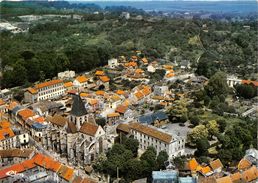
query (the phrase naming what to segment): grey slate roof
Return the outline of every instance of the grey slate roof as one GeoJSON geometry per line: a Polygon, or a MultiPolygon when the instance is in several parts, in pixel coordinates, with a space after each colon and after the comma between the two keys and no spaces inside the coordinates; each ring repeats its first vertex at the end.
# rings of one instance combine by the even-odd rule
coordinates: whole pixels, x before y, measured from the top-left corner
{"type": "Polygon", "coordinates": [[[87,114],[87,112],[84,104],[80,96],[78,95],[73,95],[73,100],[72,109],[70,114],[74,116],[83,116],[87,114]]]}
{"type": "Polygon", "coordinates": [[[140,116],[138,119],[140,123],[144,123],[151,124],[156,120],[162,121],[168,119],[168,117],[166,113],[162,111],[158,111],[154,113],[148,115],[140,116]]]}

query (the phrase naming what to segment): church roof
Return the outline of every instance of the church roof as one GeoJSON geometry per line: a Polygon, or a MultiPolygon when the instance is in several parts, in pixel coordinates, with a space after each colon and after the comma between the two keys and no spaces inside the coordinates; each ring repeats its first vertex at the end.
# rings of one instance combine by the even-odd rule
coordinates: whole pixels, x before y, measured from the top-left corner
{"type": "Polygon", "coordinates": [[[72,106],[71,115],[78,116],[83,116],[87,114],[87,112],[84,104],[80,96],[78,95],[73,95],[73,102],[72,106]]]}

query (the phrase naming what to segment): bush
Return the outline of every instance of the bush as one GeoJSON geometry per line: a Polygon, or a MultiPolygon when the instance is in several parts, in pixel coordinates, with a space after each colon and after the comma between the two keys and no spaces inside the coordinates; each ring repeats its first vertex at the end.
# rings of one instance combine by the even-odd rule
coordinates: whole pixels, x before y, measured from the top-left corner
{"type": "Polygon", "coordinates": [[[195,126],[199,125],[200,121],[199,117],[195,116],[191,116],[193,117],[190,117],[190,122],[195,126]]]}

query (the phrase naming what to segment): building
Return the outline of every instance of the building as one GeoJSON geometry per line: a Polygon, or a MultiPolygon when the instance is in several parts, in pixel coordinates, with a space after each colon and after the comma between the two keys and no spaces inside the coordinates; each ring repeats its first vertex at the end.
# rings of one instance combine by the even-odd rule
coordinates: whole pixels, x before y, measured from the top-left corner
{"type": "Polygon", "coordinates": [[[144,125],[139,123],[135,123],[130,123],[129,122],[128,127],[130,130],[129,134],[133,135],[135,139],[139,140],[139,148],[143,150],[147,150],[147,147],[152,146],[156,149],[157,153],[157,154],[161,151],[166,151],[169,156],[169,158],[171,158],[182,155],[184,154],[185,144],[185,139],[177,136],[166,133],[154,127],[148,125],[144,125]]]}
{"type": "Polygon", "coordinates": [[[174,170],[170,170],[168,171],[153,171],[152,174],[152,183],[173,183],[177,182],[178,178],[179,174],[178,176],[178,171],[174,170]]]}
{"type": "Polygon", "coordinates": [[[116,68],[114,67],[118,66],[118,60],[114,58],[113,59],[109,59],[108,62],[108,66],[111,68],[116,68]]]}
{"type": "Polygon", "coordinates": [[[61,79],[71,78],[75,77],[75,71],[71,71],[67,70],[69,71],[59,72],[58,74],[58,78],[61,79]]]}
{"type": "Polygon", "coordinates": [[[85,88],[86,87],[88,82],[88,78],[85,76],[78,76],[78,78],[77,76],[73,82],[73,85],[78,88],[85,88]]]}
{"type": "Polygon", "coordinates": [[[228,86],[233,88],[235,86],[233,85],[241,84],[241,79],[236,78],[238,77],[232,76],[228,76],[227,78],[227,82],[228,86]]]}
{"type": "Polygon", "coordinates": [[[32,89],[31,87],[27,89],[27,90],[24,94],[24,98],[25,102],[33,103],[37,101],[52,99],[57,98],[65,94],[65,90],[63,81],[58,79],[57,80],[53,80],[42,83],[35,85],[32,89]]]}

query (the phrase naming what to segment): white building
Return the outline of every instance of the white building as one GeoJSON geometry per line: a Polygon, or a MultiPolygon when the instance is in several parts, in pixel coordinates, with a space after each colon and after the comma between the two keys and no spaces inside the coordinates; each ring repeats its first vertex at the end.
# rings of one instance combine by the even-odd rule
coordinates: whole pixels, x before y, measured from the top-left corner
{"type": "Polygon", "coordinates": [[[149,66],[148,64],[147,71],[152,73],[156,72],[156,67],[154,67],[151,63],[149,66]]]}
{"type": "Polygon", "coordinates": [[[26,92],[24,94],[24,98],[25,102],[28,102],[33,103],[37,101],[52,99],[57,98],[65,94],[65,90],[63,81],[56,79],[58,80],[53,80],[38,84],[33,88],[28,88],[26,92]]]}
{"type": "Polygon", "coordinates": [[[111,68],[116,68],[114,67],[118,66],[118,60],[114,58],[110,59],[108,61],[108,66],[111,68]]]}
{"type": "Polygon", "coordinates": [[[58,73],[58,78],[60,79],[71,78],[75,77],[75,71],[66,71],[58,73]]]}
{"type": "Polygon", "coordinates": [[[2,140],[0,140],[0,150],[4,150],[8,149],[19,148],[22,146],[24,146],[28,144],[29,142],[29,135],[26,133],[18,135],[12,137],[6,138],[2,140]]]}
{"type": "Polygon", "coordinates": [[[228,76],[227,78],[227,82],[228,86],[233,88],[234,86],[234,85],[238,84],[242,84],[241,83],[242,80],[237,78],[238,77],[232,76],[228,76]]]}
{"type": "Polygon", "coordinates": [[[166,151],[169,156],[169,158],[171,158],[182,155],[184,154],[185,144],[185,140],[184,138],[169,134],[159,130],[159,129],[155,128],[151,126],[145,125],[138,123],[129,123],[130,132],[134,137],[136,139],[139,141],[139,148],[143,150],[147,150],[147,147],[152,146],[156,149],[157,153],[157,154],[161,151],[166,151]]]}

